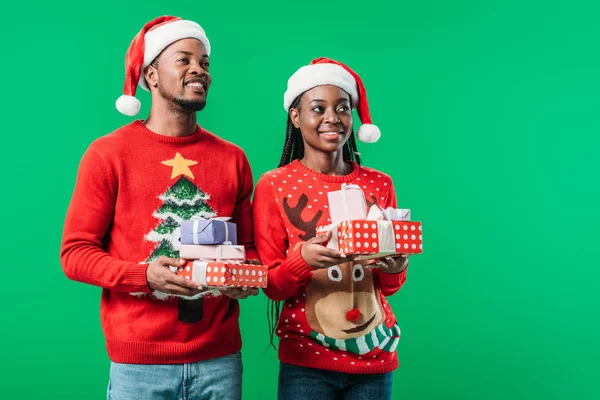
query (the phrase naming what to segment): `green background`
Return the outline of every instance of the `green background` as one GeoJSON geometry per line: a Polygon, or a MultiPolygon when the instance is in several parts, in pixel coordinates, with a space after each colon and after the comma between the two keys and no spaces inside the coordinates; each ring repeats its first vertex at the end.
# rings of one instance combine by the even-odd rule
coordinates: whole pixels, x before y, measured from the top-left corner
{"type": "MultiPolygon", "coordinates": [[[[478,1],[300,2],[204,2],[181,0],[171,7],[164,1],[126,2],[107,0],[98,5],[32,1],[0,5],[2,116],[2,214],[3,301],[0,334],[0,397],[35,399],[102,399],[105,395],[109,366],[99,321],[100,289],[65,279],[59,263],[60,237],[79,159],[91,141],[132,120],[118,113],[113,104],[122,91],[125,52],[130,41],[145,22],[163,13],[198,21],[206,30],[213,45],[212,66],[213,83],[207,108],[198,115],[202,125],[245,149],[256,177],[277,165],[283,142],[286,116],[281,103],[288,76],[315,57],[326,56],[344,61],[361,74],[368,91],[372,114],[383,135],[378,144],[359,144],[365,164],[393,175],[401,208],[412,208],[414,218],[424,222],[425,253],[412,259],[407,284],[390,300],[404,332],[399,347],[401,365],[394,375],[394,399],[599,399],[599,270],[598,253],[599,206],[600,8],[597,1],[478,1]]],[[[278,365],[275,352],[267,349],[266,299],[263,295],[243,302],[241,322],[244,342],[244,394],[246,399],[275,399],[278,365]]],[[[147,115],[150,98],[143,92],[141,119],[147,115]]]]}

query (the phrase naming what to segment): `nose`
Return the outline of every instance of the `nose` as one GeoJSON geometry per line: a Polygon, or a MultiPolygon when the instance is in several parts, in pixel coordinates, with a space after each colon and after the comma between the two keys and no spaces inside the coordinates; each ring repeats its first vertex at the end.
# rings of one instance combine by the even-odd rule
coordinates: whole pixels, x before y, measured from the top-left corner
{"type": "Polygon", "coordinates": [[[201,64],[197,62],[193,62],[190,64],[189,71],[190,73],[196,75],[204,75],[206,71],[202,68],[201,64]]]}
{"type": "Polygon", "coordinates": [[[335,111],[333,109],[329,108],[330,109],[326,110],[325,117],[325,122],[327,122],[331,124],[336,124],[339,122],[339,118],[335,111]]]}
{"type": "Polygon", "coordinates": [[[353,308],[353,309],[349,311],[346,315],[347,320],[351,322],[355,322],[360,318],[361,314],[359,309],[357,308],[353,308]]]}

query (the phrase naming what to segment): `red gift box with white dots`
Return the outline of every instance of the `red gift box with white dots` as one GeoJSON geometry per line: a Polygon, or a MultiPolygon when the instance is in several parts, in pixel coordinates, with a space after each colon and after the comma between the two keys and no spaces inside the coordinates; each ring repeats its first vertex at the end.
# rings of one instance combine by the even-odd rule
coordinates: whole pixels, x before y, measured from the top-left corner
{"type": "Polygon", "coordinates": [[[350,255],[364,255],[368,258],[404,253],[409,254],[418,254],[422,253],[422,233],[421,222],[409,221],[354,220],[340,222],[334,229],[334,234],[331,240],[337,240],[337,249],[340,251],[350,255]]]}
{"type": "Polygon", "coordinates": [[[188,261],[185,265],[177,269],[176,274],[185,278],[190,279],[207,287],[250,287],[263,288],[267,287],[267,279],[268,267],[264,265],[245,264],[220,262],[216,261],[188,261]]]}
{"type": "Polygon", "coordinates": [[[390,221],[394,232],[394,236],[396,251],[399,253],[414,254],[418,254],[422,253],[422,227],[421,222],[405,221],[390,221]]]}

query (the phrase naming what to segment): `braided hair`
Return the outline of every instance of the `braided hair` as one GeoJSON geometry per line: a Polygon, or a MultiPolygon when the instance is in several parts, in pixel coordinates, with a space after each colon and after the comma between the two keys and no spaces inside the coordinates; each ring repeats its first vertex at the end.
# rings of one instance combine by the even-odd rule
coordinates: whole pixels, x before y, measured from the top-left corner
{"type": "MultiPolygon", "coordinates": [[[[279,167],[289,164],[294,160],[304,158],[304,144],[300,129],[295,127],[288,113],[286,132],[286,136],[279,167]]],[[[269,299],[267,305],[267,314],[270,344],[274,349],[277,349],[275,345],[275,333],[276,327],[281,311],[282,302],[273,301],[269,299]]],[[[360,155],[357,148],[354,132],[353,131],[349,138],[343,146],[343,161],[353,161],[360,165],[360,155]]],[[[303,93],[295,98],[290,107],[300,110],[300,104],[303,93]]]]}

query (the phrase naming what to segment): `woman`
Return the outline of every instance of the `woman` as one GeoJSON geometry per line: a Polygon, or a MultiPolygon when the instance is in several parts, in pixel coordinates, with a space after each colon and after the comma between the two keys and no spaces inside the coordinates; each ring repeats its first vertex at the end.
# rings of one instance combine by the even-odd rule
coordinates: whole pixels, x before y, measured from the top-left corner
{"type": "Polygon", "coordinates": [[[356,108],[363,124],[356,135],[360,141],[373,142],[379,138],[379,130],[371,124],[365,90],[359,77],[345,65],[323,57],[300,69],[289,79],[283,105],[288,113],[287,135],[279,168],[263,175],[257,184],[254,201],[255,244],[263,263],[269,265],[267,296],[275,302],[284,301],[281,313],[276,312],[280,363],[278,398],[288,400],[319,396],[319,400],[334,399],[391,399],[392,370],[398,367],[396,347],[401,333],[385,297],[395,293],[405,281],[408,260],[405,255],[378,260],[374,265],[366,266],[352,262],[352,257],[324,246],[331,234],[316,238],[316,227],[331,224],[326,192],[340,190],[343,183],[360,185],[369,203],[384,207],[396,207],[396,198],[390,177],[380,172],[361,166],[353,131],[352,109],[356,108]]]}

